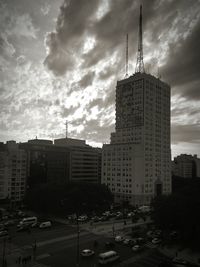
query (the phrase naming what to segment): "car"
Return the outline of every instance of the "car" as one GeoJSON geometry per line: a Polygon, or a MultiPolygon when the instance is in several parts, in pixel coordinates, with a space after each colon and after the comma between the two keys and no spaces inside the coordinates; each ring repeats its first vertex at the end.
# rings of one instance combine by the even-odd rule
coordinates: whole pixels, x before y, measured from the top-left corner
{"type": "Polygon", "coordinates": [[[15,225],[15,221],[13,220],[9,220],[5,222],[4,225],[6,226],[10,226],[15,225]]]}
{"type": "Polygon", "coordinates": [[[95,216],[90,219],[94,222],[99,222],[100,221],[100,217],[96,216],[95,216]]]}
{"type": "Polygon", "coordinates": [[[157,238],[154,238],[152,241],[153,244],[157,244],[161,243],[161,239],[157,238]]]}
{"type": "Polygon", "coordinates": [[[36,223],[31,224],[32,229],[33,228],[38,227],[39,223],[38,222],[34,222],[36,223]]]}
{"type": "Polygon", "coordinates": [[[109,241],[108,241],[105,243],[105,247],[108,249],[112,249],[116,246],[115,245],[113,242],[109,241]]]}
{"type": "Polygon", "coordinates": [[[94,255],[95,253],[93,250],[89,249],[85,249],[81,251],[81,256],[84,257],[90,257],[94,255]]]}
{"type": "Polygon", "coordinates": [[[128,246],[132,246],[131,247],[136,244],[136,241],[130,238],[126,238],[123,240],[123,244],[128,246]]]}
{"type": "Polygon", "coordinates": [[[2,224],[4,223],[0,224],[0,231],[7,230],[4,224],[2,224]]]}
{"type": "Polygon", "coordinates": [[[44,221],[46,222],[42,222],[39,224],[39,228],[42,229],[46,228],[50,228],[52,225],[51,221],[44,221]]]}
{"type": "Polygon", "coordinates": [[[81,222],[86,222],[88,219],[87,215],[82,215],[78,217],[78,221],[81,222]]]}
{"type": "Polygon", "coordinates": [[[7,230],[3,230],[1,231],[0,232],[0,237],[3,237],[8,235],[8,231],[7,230]]]}
{"type": "Polygon", "coordinates": [[[172,261],[173,265],[178,266],[178,267],[181,266],[187,266],[188,262],[185,260],[181,258],[177,257],[173,258],[172,261]]]}
{"type": "Polygon", "coordinates": [[[30,232],[31,231],[30,227],[32,226],[29,225],[22,225],[18,227],[17,232],[26,231],[30,232]]]}
{"type": "Polygon", "coordinates": [[[105,215],[102,216],[98,219],[103,222],[104,221],[110,220],[109,219],[109,217],[105,215]]]}
{"type": "Polygon", "coordinates": [[[117,220],[122,219],[123,219],[123,214],[120,212],[119,211],[116,215],[115,219],[117,220]]]}
{"type": "Polygon", "coordinates": [[[115,236],[115,242],[122,242],[124,239],[122,236],[115,236]]]}
{"type": "Polygon", "coordinates": [[[140,245],[145,243],[145,239],[141,237],[139,237],[135,240],[138,242],[136,243],[140,245]]]}
{"type": "Polygon", "coordinates": [[[132,218],[135,214],[134,212],[129,212],[127,215],[128,218],[132,218]]]}
{"type": "Polygon", "coordinates": [[[139,245],[134,245],[132,248],[133,251],[136,252],[143,250],[141,249],[143,248],[139,245]]]}

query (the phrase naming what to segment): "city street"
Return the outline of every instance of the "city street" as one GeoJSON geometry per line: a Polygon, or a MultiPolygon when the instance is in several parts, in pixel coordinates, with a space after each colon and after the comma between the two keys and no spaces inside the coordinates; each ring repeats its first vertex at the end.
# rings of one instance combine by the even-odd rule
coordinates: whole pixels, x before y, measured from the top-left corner
{"type": "MultiPolygon", "coordinates": [[[[79,243],[77,237],[77,225],[72,226],[59,223],[55,223],[51,229],[46,229],[32,228],[30,232],[16,232],[16,228],[12,227],[10,231],[12,238],[11,242],[7,240],[5,255],[10,264],[7,266],[18,266],[14,263],[19,255],[23,257],[31,256],[35,259],[35,263],[53,267],[76,266],[89,266],[93,267],[98,265],[98,254],[110,250],[106,246],[106,242],[110,241],[115,244],[113,250],[117,251],[120,256],[120,262],[114,265],[117,266],[131,266],[131,262],[136,262],[138,267],[141,266],[156,266],[155,264],[160,262],[161,258],[155,250],[155,246],[150,243],[146,245],[144,249],[140,252],[133,252],[131,248],[121,243],[114,243],[112,235],[112,228],[113,222],[109,223],[99,223],[91,227],[87,224],[80,225],[79,243]],[[83,249],[91,249],[95,251],[95,255],[88,258],[83,258],[80,254],[83,249]],[[97,244],[95,247],[94,243],[95,239],[97,244]],[[34,251],[34,245],[36,246],[34,251]]],[[[119,228],[123,225],[122,222],[115,222],[115,226],[119,228]]],[[[1,251],[3,248],[3,239],[1,239],[1,251]]],[[[40,266],[38,265],[34,265],[32,261],[28,266],[40,266]]]]}

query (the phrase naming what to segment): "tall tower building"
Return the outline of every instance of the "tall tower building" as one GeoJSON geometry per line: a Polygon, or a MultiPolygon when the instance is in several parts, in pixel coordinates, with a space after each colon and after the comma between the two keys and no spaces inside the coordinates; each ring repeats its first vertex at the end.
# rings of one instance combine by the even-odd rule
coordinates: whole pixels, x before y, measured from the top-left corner
{"type": "Polygon", "coordinates": [[[137,205],[149,204],[152,198],[161,194],[169,194],[171,191],[171,167],[170,132],[170,86],[159,79],[149,74],[146,74],[144,70],[142,44],[142,9],[140,6],[139,33],[139,40],[136,70],[135,74],[123,80],[117,82],[116,91],[116,115],[115,132],[111,134],[111,143],[103,146],[102,161],[102,183],[108,185],[115,197],[116,202],[128,201],[132,204],[137,205]]]}

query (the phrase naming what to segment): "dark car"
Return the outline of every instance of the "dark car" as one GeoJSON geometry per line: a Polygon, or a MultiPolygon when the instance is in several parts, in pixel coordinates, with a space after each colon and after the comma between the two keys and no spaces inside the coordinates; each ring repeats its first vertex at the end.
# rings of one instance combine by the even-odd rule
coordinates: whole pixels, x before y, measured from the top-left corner
{"type": "Polygon", "coordinates": [[[107,241],[105,244],[106,249],[113,249],[115,247],[115,243],[111,242],[112,241],[107,241]]]}
{"type": "Polygon", "coordinates": [[[8,236],[8,231],[7,230],[4,230],[0,231],[0,237],[8,236]]]}
{"type": "Polygon", "coordinates": [[[17,229],[17,233],[18,232],[24,231],[31,232],[30,226],[31,227],[30,225],[23,225],[21,226],[17,229]]]}

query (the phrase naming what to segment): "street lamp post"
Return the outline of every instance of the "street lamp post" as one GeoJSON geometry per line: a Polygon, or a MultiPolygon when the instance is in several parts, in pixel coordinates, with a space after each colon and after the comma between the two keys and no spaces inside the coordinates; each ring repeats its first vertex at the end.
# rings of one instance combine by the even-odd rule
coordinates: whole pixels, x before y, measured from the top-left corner
{"type": "Polygon", "coordinates": [[[3,242],[3,247],[2,260],[2,267],[6,266],[5,261],[6,263],[6,257],[5,253],[6,247],[6,237],[4,237],[3,242]]]}
{"type": "Polygon", "coordinates": [[[112,229],[113,235],[113,239],[115,236],[115,232],[114,219],[113,222],[112,229]]]}
{"type": "Polygon", "coordinates": [[[37,247],[36,240],[35,238],[34,243],[32,246],[33,250],[33,259],[35,262],[36,258],[36,251],[37,247]]]}
{"type": "Polygon", "coordinates": [[[76,262],[76,266],[79,267],[79,245],[80,231],[79,224],[78,215],[76,215],[77,221],[77,253],[76,262]]]}

